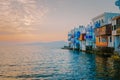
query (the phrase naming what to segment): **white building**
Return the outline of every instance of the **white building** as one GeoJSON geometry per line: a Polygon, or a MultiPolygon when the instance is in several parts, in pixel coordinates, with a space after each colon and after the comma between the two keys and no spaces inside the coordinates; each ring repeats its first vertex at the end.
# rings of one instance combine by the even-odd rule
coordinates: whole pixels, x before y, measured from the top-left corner
{"type": "Polygon", "coordinates": [[[112,46],[116,49],[114,50],[120,52],[120,16],[118,16],[112,19],[112,46]]]}
{"type": "Polygon", "coordinates": [[[83,26],[79,26],[80,32],[80,40],[79,38],[80,42],[80,50],[85,51],[86,51],[86,38],[85,40],[86,34],[86,28],[83,26]]]}
{"type": "Polygon", "coordinates": [[[112,34],[111,36],[112,32],[112,27],[111,22],[112,24],[112,18],[114,18],[116,16],[120,15],[119,13],[114,13],[104,12],[103,14],[99,15],[92,19],[92,21],[94,25],[95,30],[96,42],[96,46],[101,47],[112,47],[113,46],[112,43],[112,34]]]}
{"type": "Polygon", "coordinates": [[[94,25],[95,29],[96,28],[109,24],[111,24],[112,18],[114,18],[116,16],[120,15],[119,13],[115,13],[105,12],[101,14],[92,19],[92,21],[94,25]]]}
{"type": "Polygon", "coordinates": [[[68,43],[70,48],[77,49],[79,48],[79,37],[81,36],[79,34],[81,34],[79,33],[80,31],[79,31],[79,28],[75,28],[73,29],[68,33],[68,43]],[[78,33],[79,33],[79,34],[78,33]]]}
{"type": "Polygon", "coordinates": [[[95,41],[94,28],[92,24],[89,24],[86,28],[86,47],[87,45],[86,50],[88,46],[90,50],[91,47],[91,49],[94,48],[95,48],[95,41]]]}

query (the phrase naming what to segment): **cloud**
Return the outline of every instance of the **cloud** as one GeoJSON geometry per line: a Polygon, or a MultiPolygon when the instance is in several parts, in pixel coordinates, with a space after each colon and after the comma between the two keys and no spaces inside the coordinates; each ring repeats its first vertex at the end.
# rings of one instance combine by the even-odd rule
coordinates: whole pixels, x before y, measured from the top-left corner
{"type": "Polygon", "coordinates": [[[7,33],[24,33],[29,32],[33,30],[34,30],[38,29],[33,25],[37,25],[40,24],[43,17],[47,14],[48,10],[48,9],[43,1],[44,0],[0,0],[0,32],[4,33],[5,35],[5,31],[7,33]]]}

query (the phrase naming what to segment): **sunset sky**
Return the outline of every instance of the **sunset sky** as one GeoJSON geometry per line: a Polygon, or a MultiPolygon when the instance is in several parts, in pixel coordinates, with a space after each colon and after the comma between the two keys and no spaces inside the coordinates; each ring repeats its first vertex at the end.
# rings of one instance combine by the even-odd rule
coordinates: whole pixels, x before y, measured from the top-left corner
{"type": "Polygon", "coordinates": [[[54,41],[67,40],[67,35],[68,31],[72,29],[73,27],[77,27],[79,25],[86,25],[90,22],[92,18],[104,12],[120,12],[120,10],[114,4],[115,0],[0,0],[0,41],[13,42],[47,42],[54,41]]]}

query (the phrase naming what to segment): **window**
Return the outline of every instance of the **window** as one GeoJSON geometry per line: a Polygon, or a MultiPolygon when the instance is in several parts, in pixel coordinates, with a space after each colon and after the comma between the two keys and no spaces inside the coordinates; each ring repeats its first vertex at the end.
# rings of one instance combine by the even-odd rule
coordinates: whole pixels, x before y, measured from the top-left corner
{"type": "Polygon", "coordinates": [[[114,24],[114,30],[118,29],[117,28],[116,24],[115,26],[114,24]]]}
{"type": "Polygon", "coordinates": [[[100,24],[100,19],[99,22],[100,24]]]}
{"type": "Polygon", "coordinates": [[[120,19],[118,19],[117,22],[117,27],[120,27],[120,19]]]}
{"type": "Polygon", "coordinates": [[[118,19],[117,21],[117,25],[118,23],[120,26],[120,19],[118,19]]]}
{"type": "Polygon", "coordinates": [[[99,38],[99,43],[100,41],[100,36],[99,38]]]}
{"type": "Polygon", "coordinates": [[[112,37],[110,35],[110,42],[112,42],[112,37]]]}
{"type": "Polygon", "coordinates": [[[101,22],[104,23],[104,20],[102,18],[101,22]]]}
{"type": "Polygon", "coordinates": [[[116,24],[115,26],[114,24],[114,30],[118,29],[117,28],[116,24]]]}
{"type": "Polygon", "coordinates": [[[112,30],[114,30],[114,26],[112,26],[112,30]]]}
{"type": "Polygon", "coordinates": [[[107,39],[103,37],[102,40],[102,42],[107,42],[107,39]]]}

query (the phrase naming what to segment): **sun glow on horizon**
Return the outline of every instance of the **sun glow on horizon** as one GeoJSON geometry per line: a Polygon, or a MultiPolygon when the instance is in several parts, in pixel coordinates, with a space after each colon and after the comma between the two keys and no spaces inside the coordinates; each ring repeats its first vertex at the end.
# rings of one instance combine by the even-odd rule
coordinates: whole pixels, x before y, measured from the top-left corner
{"type": "Polygon", "coordinates": [[[0,0],[0,41],[4,41],[9,42],[9,41],[14,42],[43,42],[56,41],[67,40],[67,34],[69,30],[80,25],[85,25],[89,23],[90,19],[94,17],[94,15],[96,15],[104,12],[108,10],[111,11],[117,11],[119,12],[114,4],[114,0],[109,1],[99,0],[93,0],[93,2],[86,0],[44,0],[0,0]],[[103,5],[96,5],[100,3],[103,5]],[[107,6],[109,5],[114,5],[112,6],[107,6]],[[105,4],[108,3],[108,5],[105,4]],[[95,5],[92,4],[97,4],[95,5]],[[88,15],[89,12],[89,17],[88,15]]]}
{"type": "Polygon", "coordinates": [[[49,36],[48,34],[40,34],[42,35],[38,34],[37,35],[33,34],[15,34],[13,35],[1,35],[0,37],[0,41],[13,42],[46,42],[59,41],[63,39],[64,38],[65,41],[66,37],[65,35],[65,37],[62,35],[58,35],[57,33],[57,35],[53,35],[49,36]],[[56,39],[56,37],[58,38],[56,39]],[[53,40],[54,38],[55,40],[53,40]],[[58,37],[57,36],[58,36],[60,37],[58,37]]]}

